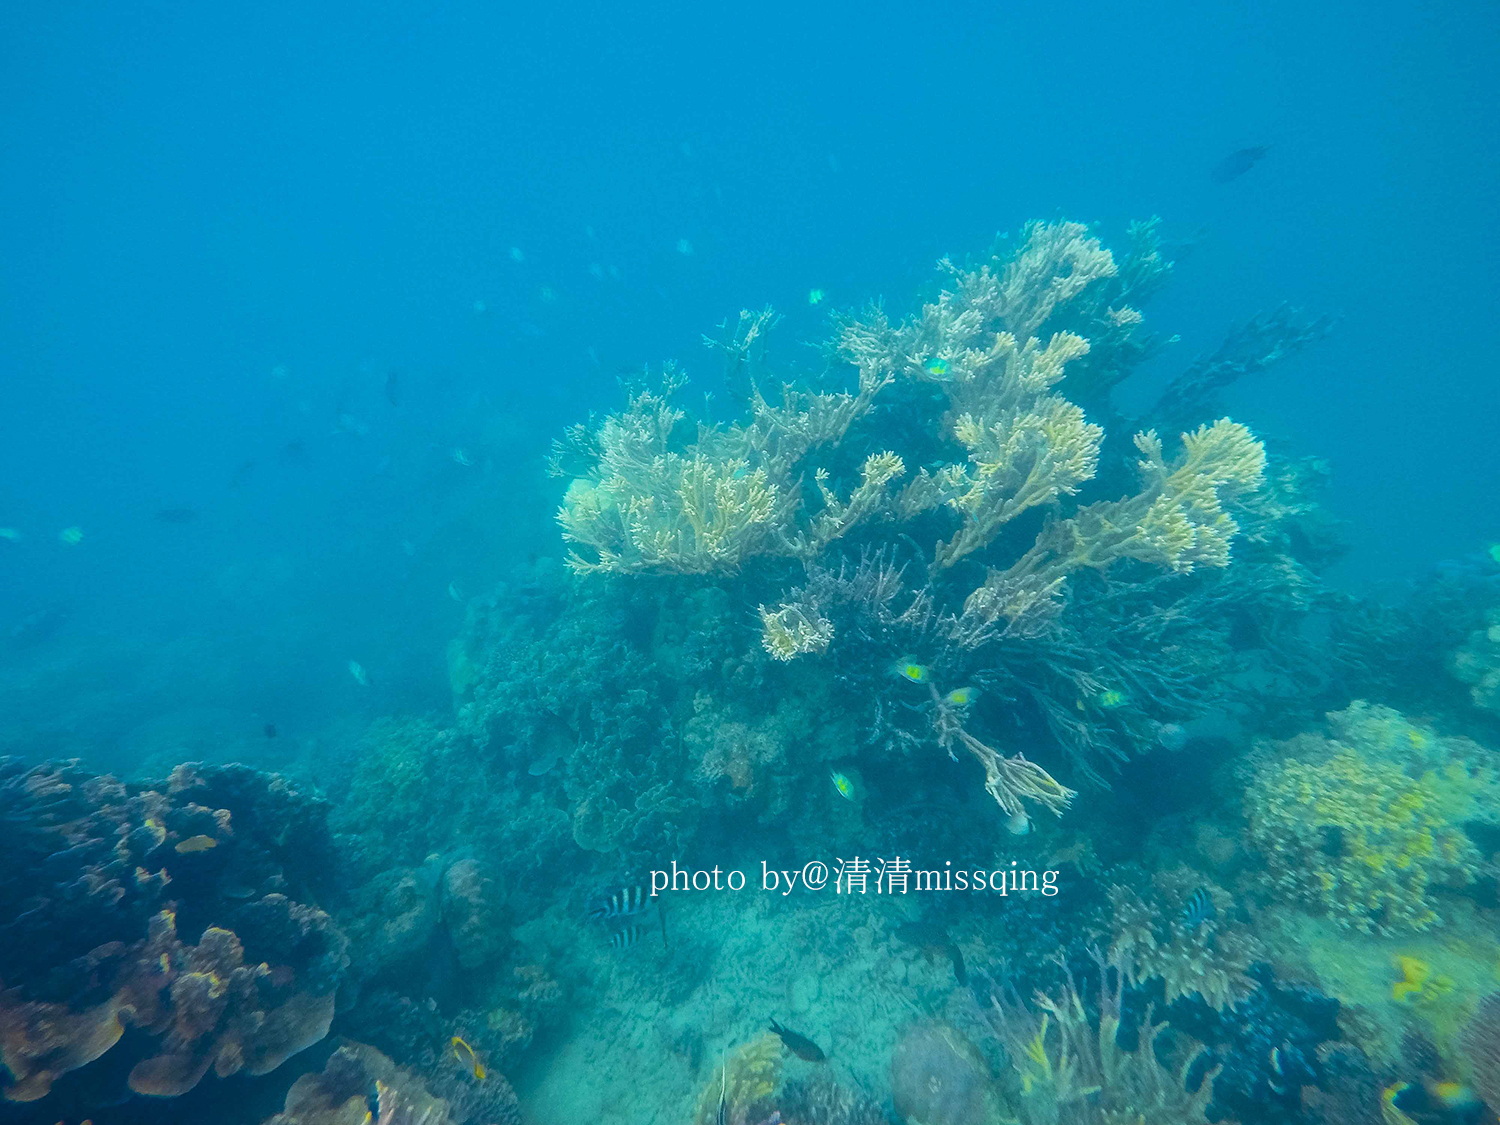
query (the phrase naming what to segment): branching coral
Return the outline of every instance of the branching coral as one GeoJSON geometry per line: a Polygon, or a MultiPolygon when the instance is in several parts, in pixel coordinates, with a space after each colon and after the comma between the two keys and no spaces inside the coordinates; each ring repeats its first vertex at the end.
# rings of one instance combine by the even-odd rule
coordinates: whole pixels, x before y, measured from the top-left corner
{"type": "Polygon", "coordinates": [[[1214,1010],[1222,1010],[1247,995],[1255,987],[1245,971],[1265,953],[1250,929],[1236,924],[1227,916],[1232,897],[1187,868],[1159,872],[1146,899],[1128,887],[1117,885],[1111,889],[1113,942],[1108,955],[1133,987],[1157,978],[1163,981],[1165,1000],[1170,1003],[1183,996],[1198,995],[1214,1010]],[[1186,909],[1193,893],[1201,887],[1215,905],[1211,917],[1187,916],[1186,909]]]}
{"type": "MultiPolygon", "coordinates": [[[[965,650],[1041,636],[1065,613],[1069,582],[1078,573],[1160,568],[1177,575],[1227,567],[1238,526],[1234,508],[1263,483],[1265,450],[1246,428],[1225,418],[1182,435],[1180,451],[1151,431],[1136,434],[1140,487],[1124,498],[1086,503],[1078,495],[1099,473],[1104,432],[1066,392],[1070,373],[1099,347],[1106,353],[1075,386],[1100,391],[1154,345],[1136,335],[1142,317],[1125,300],[1150,293],[1168,271],[1151,224],[1135,228],[1125,277],[1109,251],[1080,223],[1029,225],[1015,250],[969,269],[942,262],[949,281],[935,299],[900,323],[878,309],[840,319],[829,353],[853,372],[848,389],[819,389],[784,381],[773,400],[754,376],[752,360],[773,317],[745,312],[726,349],[734,382],[749,377],[740,419],[692,428],[671,397],[683,380],[669,368],[659,389],[637,390],[622,411],[572,434],[554,469],[575,474],[559,515],[577,572],[734,574],[753,560],[791,560],[805,567],[808,583],[759,610],[763,648],[779,662],[839,649],[838,615],[860,608],[879,631],[929,631],[934,643],[965,650]],[[894,583],[835,569],[830,552],[854,539],[863,558],[885,558],[894,583]],[[925,584],[902,608],[892,604],[908,544],[921,552],[925,584]]],[[[960,743],[984,764],[987,788],[1009,812],[1026,795],[1058,808],[1069,792],[1025,759],[1005,757],[939,717],[941,744],[960,743]]]]}
{"type": "Polygon", "coordinates": [[[1356,701],[1348,710],[1328,715],[1335,738],[1308,733],[1260,752],[1245,799],[1249,843],[1263,855],[1279,895],[1323,909],[1341,926],[1384,933],[1426,929],[1441,920],[1430,892],[1436,886],[1463,887],[1474,879],[1480,854],[1460,825],[1475,819],[1493,820],[1498,810],[1494,755],[1464,739],[1443,739],[1388,709],[1356,701]]]}

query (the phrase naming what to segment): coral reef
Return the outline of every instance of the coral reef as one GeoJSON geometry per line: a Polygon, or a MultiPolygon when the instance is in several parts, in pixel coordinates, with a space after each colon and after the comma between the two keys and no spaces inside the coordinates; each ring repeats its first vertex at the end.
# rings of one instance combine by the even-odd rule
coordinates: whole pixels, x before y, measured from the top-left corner
{"type": "Polygon", "coordinates": [[[1500,1106],[1500,991],[1484,998],[1461,1035],[1461,1045],[1470,1081],[1480,1096],[1491,1107],[1500,1106]]]}
{"type": "Polygon", "coordinates": [[[1367,932],[1393,933],[1426,929],[1442,919],[1432,891],[1441,886],[1461,888],[1473,881],[1481,856],[1462,826],[1469,822],[1493,823],[1500,811],[1495,755],[1465,738],[1444,738],[1387,708],[1356,701],[1347,710],[1327,716],[1333,737],[1310,733],[1262,750],[1256,756],[1245,798],[1248,843],[1264,857],[1277,895],[1325,910],[1339,925],[1367,932]]]}
{"type": "Polygon", "coordinates": [[[1181,1062],[1174,1068],[1160,1061],[1158,1043],[1167,1025],[1146,1023],[1138,1029],[1138,1043],[1133,1051],[1121,1046],[1123,977],[1103,955],[1094,952],[1088,980],[1064,964],[1064,981],[1055,994],[1037,993],[1033,1005],[1024,1004],[1011,985],[991,983],[980,997],[983,1017],[1005,1051],[1014,1082],[1014,1109],[1022,1125],[1111,1125],[1116,1122],[1150,1121],[1155,1125],[1202,1125],[1217,1068],[1187,1080],[1199,1063],[1201,1050],[1195,1042],[1180,1045],[1181,1062]],[[1084,996],[1098,989],[1098,1021],[1091,1020],[1084,996]]]}
{"type": "Polygon", "coordinates": [[[1500,712],[1500,605],[1488,610],[1483,627],[1471,633],[1465,645],[1453,653],[1450,666],[1453,673],[1459,680],[1470,686],[1470,697],[1475,707],[1491,712],[1500,712]]]}
{"type": "Polygon", "coordinates": [[[1252,963],[1265,955],[1251,929],[1235,923],[1229,915],[1233,900],[1229,893],[1186,867],[1157,872],[1145,899],[1128,887],[1115,885],[1110,896],[1114,914],[1109,957],[1133,987],[1153,979],[1161,979],[1168,1004],[1184,996],[1196,995],[1218,1011],[1247,996],[1254,986],[1246,973],[1252,963]],[[1187,918],[1187,908],[1192,895],[1201,888],[1215,904],[1211,918],[1187,918]]]}
{"type": "Polygon", "coordinates": [[[743,1045],[723,1060],[701,1092],[693,1118],[694,1125],[713,1125],[720,1120],[729,1125],[758,1125],[775,1110],[770,1100],[781,1079],[783,1051],[781,1040],[772,1034],[765,1034],[743,1045]],[[725,1114],[721,1119],[719,1112],[721,1102],[725,1108],[725,1114]]]}
{"type": "Polygon", "coordinates": [[[1005,1118],[986,1064],[976,1047],[953,1025],[939,1021],[924,1021],[907,1029],[897,1043],[891,1059],[890,1078],[893,1101],[898,1114],[915,1125],[996,1125],[1005,1118]]]}
{"type": "Polygon", "coordinates": [[[242,767],[178,767],[167,782],[137,787],[69,765],[46,764],[29,769],[0,760],[0,843],[10,860],[0,878],[0,914],[9,918],[0,947],[0,1054],[13,1079],[4,1096],[13,1102],[40,1099],[65,1075],[117,1047],[127,1027],[134,1030],[129,1049],[137,1053],[127,1081],[134,1092],[173,1097],[193,1088],[206,1072],[265,1074],[327,1034],[334,1009],[334,993],[349,963],[346,938],[324,911],[289,898],[284,889],[304,894],[326,849],[322,823],[327,809],[279,779],[242,767]]]}

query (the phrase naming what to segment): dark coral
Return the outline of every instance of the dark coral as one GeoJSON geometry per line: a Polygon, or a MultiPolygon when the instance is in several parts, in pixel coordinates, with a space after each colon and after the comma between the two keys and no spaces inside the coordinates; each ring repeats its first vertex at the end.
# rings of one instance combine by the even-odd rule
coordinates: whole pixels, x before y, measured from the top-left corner
{"type": "Polygon", "coordinates": [[[1342,1038],[1338,1025],[1339,1003],[1308,984],[1277,982],[1269,965],[1260,963],[1250,967],[1247,976],[1257,986],[1244,1000],[1218,1013],[1197,997],[1179,1000],[1166,1010],[1169,1026],[1204,1044],[1212,1052],[1200,1061],[1199,1074],[1211,1066],[1220,1066],[1207,1114],[1211,1122],[1231,1118],[1247,1125],[1260,1121],[1286,1123],[1302,1120],[1302,1087],[1321,1085],[1324,1079],[1319,1047],[1342,1038]]]}
{"type": "Polygon", "coordinates": [[[333,1014],[334,993],[348,963],[347,940],[326,913],[287,894],[308,895],[325,848],[324,806],[281,780],[243,767],[180,767],[164,782],[136,786],[86,772],[73,762],[26,767],[5,759],[0,762],[0,851],[10,860],[0,874],[0,917],[11,918],[0,934],[0,1051],[14,1081],[4,1092],[10,1102],[44,1098],[59,1079],[115,1048],[130,1027],[128,1088],[137,1093],[172,1097],[192,1088],[205,1072],[265,1074],[326,1033],[333,1014]]]}
{"type": "Polygon", "coordinates": [[[1470,1069],[1472,1085],[1490,1107],[1500,1106],[1500,991],[1489,995],[1481,1001],[1476,1012],[1463,1031],[1461,1041],[1470,1069]]]}

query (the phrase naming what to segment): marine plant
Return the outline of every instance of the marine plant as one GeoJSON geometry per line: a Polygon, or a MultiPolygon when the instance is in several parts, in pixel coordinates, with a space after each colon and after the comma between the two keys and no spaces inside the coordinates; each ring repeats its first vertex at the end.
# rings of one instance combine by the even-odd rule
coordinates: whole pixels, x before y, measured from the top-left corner
{"type": "Polygon", "coordinates": [[[1425,929],[1442,921],[1436,887],[1462,888],[1473,882],[1482,857],[1462,825],[1500,819],[1500,775],[1495,754],[1464,738],[1443,737],[1387,708],[1359,701],[1327,717],[1332,736],[1311,732],[1260,749],[1249,766],[1249,783],[1244,797],[1248,843],[1264,858],[1275,895],[1324,911],[1341,927],[1386,934],[1425,929]]]}
{"type": "Polygon", "coordinates": [[[1007,983],[991,987],[982,1005],[982,1017],[1003,1048],[1012,1073],[1014,1111],[1022,1125],[1112,1125],[1119,1122],[1150,1122],[1154,1125],[1202,1125],[1212,1095],[1216,1066],[1200,1074],[1197,1066],[1202,1050],[1196,1043],[1178,1044],[1177,1065],[1162,1062],[1166,1024],[1147,1021],[1139,1028],[1137,1046],[1132,1050],[1120,1045],[1124,977],[1103,953],[1091,952],[1097,979],[1086,979],[1064,963],[1063,984],[1052,994],[1038,992],[1029,1005],[1007,983]],[[1086,998],[1097,992],[1098,1015],[1092,1018],[1086,998]]]}
{"type": "MultiPolygon", "coordinates": [[[[843,388],[784,381],[771,393],[753,369],[772,315],[746,312],[723,346],[743,392],[744,414],[729,423],[691,425],[673,399],[684,378],[670,367],[657,387],[636,388],[623,411],[572,429],[554,457],[554,472],[573,477],[558,518],[574,549],[568,564],[579,574],[733,575],[755,568],[762,583],[801,567],[807,582],[759,610],[764,650],[777,662],[851,646],[870,669],[858,635],[839,631],[838,611],[852,607],[884,631],[916,641],[950,667],[980,668],[978,650],[1047,634],[1064,613],[1076,578],[1128,571],[1130,583],[1142,581],[1147,567],[1178,575],[1225,568],[1240,526],[1233,510],[1264,481],[1265,450],[1246,428],[1227,419],[1197,425],[1169,443],[1148,427],[1134,435],[1136,484],[1122,498],[1083,502],[1079,495],[1099,473],[1106,432],[1066,395],[1071,382],[1099,411],[1100,395],[1155,345],[1138,331],[1142,316],[1126,300],[1154,288],[1170,267],[1158,253],[1153,228],[1138,228],[1126,269],[1079,223],[1029,225],[1016,249],[972,269],[944,262],[948,285],[913,317],[895,323],[880,309],[840,319],[829,352],[853,377],[843,388]],[[863,572],[848,573],[839,553],[844,544],[861,549],[863,572]],[[906,568],[920,569],[921,586],[903,594],[906,568]]],[[[1030,800],[1060,813],[1072,794],[1034,763],[1006,754],[967,730],[966,718],[933,705],[929,739],[968,750],[984,768],[986,789],[1010,816],[1030,800]]],[[[1112,688],[1084,678],[1072,681],[1090,698],[1112,688]]],[[[1074,702],[1053,698],[1049,718],[1074,702]]],[[[1114,473],[1101,487],[1126,486],[1114,473]]]]}

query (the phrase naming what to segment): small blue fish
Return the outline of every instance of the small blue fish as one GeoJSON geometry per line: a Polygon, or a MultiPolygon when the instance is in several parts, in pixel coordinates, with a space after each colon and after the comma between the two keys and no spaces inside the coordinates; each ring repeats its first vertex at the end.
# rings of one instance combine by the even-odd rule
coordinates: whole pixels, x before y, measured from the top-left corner
{"type": "Polygon", "coordinates": [[[1205,888],[1199,887],[1191,896],[1182,912],[1181,919],[1184,926],[1189,930],[1195,930],[1206,921],[1212,921],[1216,915],[1216,908],[1212,897],[1205,888]]]}

